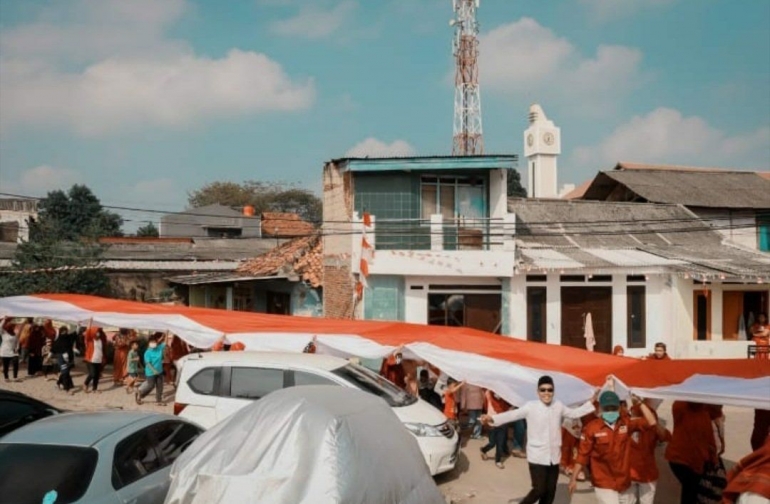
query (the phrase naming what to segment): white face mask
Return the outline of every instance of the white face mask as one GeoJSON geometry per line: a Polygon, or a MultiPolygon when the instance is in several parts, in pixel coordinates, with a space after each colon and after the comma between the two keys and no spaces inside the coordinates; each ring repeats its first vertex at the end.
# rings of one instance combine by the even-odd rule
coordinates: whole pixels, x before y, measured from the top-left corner
{"type": "Polygon", "coordinates": [[[153,343],[149,343],[149,348],[153,348],[153,349],[157,347],[157,343],[155,342],[151,342],[153,343]]]}

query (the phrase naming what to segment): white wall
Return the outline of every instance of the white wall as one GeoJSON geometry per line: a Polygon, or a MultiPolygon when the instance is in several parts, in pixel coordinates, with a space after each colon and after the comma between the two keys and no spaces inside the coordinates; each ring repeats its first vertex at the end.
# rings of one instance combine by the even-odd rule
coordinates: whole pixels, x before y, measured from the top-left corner
{"type": "MultiPolygon", "coordinates": [[[[626,355],[639,357],[647,355],[653,351],[654,344],[659,341],[665,342],[669,347],[674,343],[672,318],[674,314],[672,299],[673,293],[670,276],[666,274],[651,274],[645,283],[633,283],[629,285],[644,285],[646,289],[646,344],[645,348],[627,349],[627,306],[626,289],[628,284],[625,273],[613,275],[611,285],[613,289],[612,300],[612,345],[622,345],[626,350],[626,355]]],[[[510,326],[510,336],[522,339],[527,338],[527,319],[526,290],[528,286],[545,286],[547,290],[546,297],[546,343],[561,345],[561,290],[560,273],[548,273],[545,282],[526,282],[526,275],[522,274],[514,276],[511,282],[510,326]]],[[[598,286],[607,285],[607,283],[592,283],[585,285],[598,286]]],[[[578,282],[563,285],[580,286],[578,282]]]]}
{"type": "Polygon", "coordinates": [[[675,358],[746,358],[749,341],[723,340],[723,291],[767,291],[769,287],[765,284],[724,284],[717,282],[703,286],[693,284],[693,280],[678,277],[674,277],[674,293],[671,300],[675,310],[674,347],[668,352],[675,358]],[[708,289],[711,300],[711,340],[705,341],[698,341],[693,339],[693,322],[694,318],[693,297],[693,291],[708,289]]]}
{"type": "Polygon", "coordinates": [[[507,206],[507,171],[503,169],[497,170],[490,170],[489,179],[489,190],[490,196],[489,207],[489,214],[491,219],[501,219],[508,213],[507,206]]]}
{"type": "MultiPolygon", "coordinates": [[[[423,324],[428,324],[428,304],[429,284],[458,284],[458,279],[455,277],[443,276],[413,276],[405,278],[405,307],[404,322],[423,324]],[[413,290],[411,286],[422,286],[421,290],[413,290]]],[[[498,279],[464,277],[460,283],[464,286],[469,286],[461,292],[471,293],[473,290],[471,286],[476,285],[483,286],[496,285],[502,287],[501,283],[498,279]]],[[[490,294],[495,293],[488,291],[477,291],[480,293],[490,294]]]]}

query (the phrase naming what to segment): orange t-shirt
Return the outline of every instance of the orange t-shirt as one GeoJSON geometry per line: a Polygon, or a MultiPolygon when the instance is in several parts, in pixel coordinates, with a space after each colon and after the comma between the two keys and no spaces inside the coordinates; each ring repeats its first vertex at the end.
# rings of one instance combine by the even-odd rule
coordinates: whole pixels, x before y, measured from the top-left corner
{"type": "MultiPolygon", "coordinates": [[[[659,474],[655,458],[655,450],[658,443],[670,441],[671,435],[669,431],[665,429],[662,434],[656,426],[637,433],[632,434],[630,457],[630,472],[632,481],[644,483],[653,482],[658,480],[659,474]]],[[[636,406],[636,414],[641,414],[636,406]]],[[[653,415],[657,416],[653,410],[653,415]]]]}
{"type": "Polygon", "coordinates": [[[456,402],[454,393],[448,391],[444,391],[445,404],[444,409],[444,414],[448,419],[453,420],[457,419],[456,410],[456,402]]]}
{"type": "Polygon", "coordinates": [[[622,414],[615,424],[611,427],[601,418],[594,419],[585,426],[582,433],[576,462],[585,467],[590,462],[591,479],[594,486],[603,489],[609,489],[622,492],[631,486],[630,461],[631,437],[633,433],[648,428],[648,422],[643,418],[631,418],[622,414]]]}
{"type": "Polygon", "coordinates": [[[703,405],[692,407],[686,402],[677,401],[672,405],[672,410],[674,423],[672,436],[665,453],[665,458],[670,462],[687,466],[698,474],[703,474],[706,462],[716,462],[716,446],[710,413],[708,409],[703,405]]]}

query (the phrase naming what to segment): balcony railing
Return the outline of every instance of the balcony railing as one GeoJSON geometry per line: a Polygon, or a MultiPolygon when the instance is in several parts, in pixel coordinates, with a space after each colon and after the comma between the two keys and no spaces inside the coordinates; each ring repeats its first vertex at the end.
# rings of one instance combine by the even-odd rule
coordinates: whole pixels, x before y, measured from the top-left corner
{"type": "Polygon", "coordinates": [[[514,232],[515,222],[513,214],[509,214],[502,218],[481,218],[469,219],[463,218],[445,219],[438,213],[428,221],[419,219],[387,219],[373,220],[372,228],[367,232],[372,236],[375,250],[442,250],[446,251],[463,250],[490,250],[506,248],[506,243],[512,243],[514,232]]]}

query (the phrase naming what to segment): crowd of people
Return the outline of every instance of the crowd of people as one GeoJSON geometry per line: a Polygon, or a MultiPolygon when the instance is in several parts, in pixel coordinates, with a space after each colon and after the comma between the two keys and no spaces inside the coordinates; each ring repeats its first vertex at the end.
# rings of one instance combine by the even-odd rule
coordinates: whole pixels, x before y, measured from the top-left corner
{"type": "MultiPolygon", "coordinates": [[[[678,500],[683,504],[726,501],[742,504],[767,503],[770,498],[770,411],[756,410],[751,442],[753,451],[726,476],[720,458],[725,449],[724,416],[721,406],[678,401],[672,405],[673,430],[658,423],[658,402],[633,396],[623,401],[615,391],[611,377],[592,399],[574,409],[555,399],[556,387],[552,377],[542,375],[537,384],[537,400],[513,407],[494,391],[463,381],[458,381],[427,362],[404,358],[401,346],[381,362],[380,374],[409,394],[419,397],[441,410],[458,431],[472,439],[481,439],[485,429],[488,442],[479,448],[482,461],[494,459],[495,465],[502,470],[507,456],[527,459],[532,487],[521,504],[550,504],[554,500],[559,472],[569,476],[569,492],[573,492],[580,481],[589,480],[598,502],[605,504],[653,504],[659,473],[655,457],[656,447],[666,443],[665,458],[682,489],[678,500]]],[[[19,381],[19,367],[26,364],[28,377],[42,376],[55,381],[58,388],[71,394],[76,392],[71,373],[77,351],[82,357],[87,371],[82,391],[97,394],[105,365],[111,360],[113,384],[133,394],[138,405],[154,390],[157,404],[163,403],[164,383],[174,383],[176,370],[174,362],[194,349],[173,334],[157,332],[141,338],[135,330],[121,329],[108,337],[102,328],[89,326],[73,332],[65,325],[56,329],[50,320],[17,319],[1,318],[0,354],[5,382],[19,381]]],[[[243,343],[229,344],[223,335],[208,351],[244,351],[243,343]]],[[[649,359],[669,359],[665,344],[657,343],[649,359]]],[[[315,337],[303,350],[307,354],[318,351],[315,337]]],[[[612,353],[622,356],[622,346],[612,353]]]]}
{"type": "MultiPolygon", "coordinates": [[[[604,387],[596,390],[593,398],[576,408],[567,407],[555,398],[555,385],[551,376],[542,376],[537,383],[538,400],[514,407],[493,391],[462,381],[457,381],[429,363],[404,359],[402,347],[383,360],[380,374],[409,393],[420,397],[440,409],[455,426],[473,439],[481,438],[484,427],[489,441],[479,449],[482,461],[489,460],[492,449],[496,466],[503,470],[505,457],[509,455],[528,459],[532,488],[519,504],[549,504],[554,501],[559,472],[569,476],[568,490],[572,493],[580,481],[589,480],[597,501],[602,504],[653,504],[660,475],[655,454],[659,446],[665,445],[664,458],[682,488],[677,500],[682,504],[736,502],[740,504],[768,503],[770,498],[770,411],[756,410],[752,441],[753,452],[727,475],[721,459],[725,449],[725,417],[721,406],[679,401],[672,405],[673,430],[658,422],[659,401],[632,396],[622,401],[616,392],[613,379],[609,378],[604,387]]],[[[669,360],[665,343],[658,343],[647,359],[669,360]]],[[[678,497],[671,496],[672,504],[678,497]]]]}
{"type": "Polygon", "coordinates": [[[27,365],[26,379],[38,376],[54,381],[60,390],[72,394],[78,391],[71,377],[76,355],[80,355],[85,366],[85,378],[81,389],[85,394],[100,393],[99,387],[106,364],[112,362],[112,381],[114,386],[124,386],[127,393],[134,393],[137,403],[141,404],[144,397],[155,388],[157,404],[164,405],[163,396],[164,382],[174,384],[176,372],[174,362],[192,350],[183,340],[171,334],[156,332],[144,338],[131,329],[122,329],[108,336],[101,327],[82,327],[72,332],[67,325],[63,325],[57,330],[49,318],[37,324],[32,317],[19,320],[4,317],[0,322],[1,333],[0,348],[5,383],[19,382],[23,380],[19,375],[20,367],[27,365]]]}

